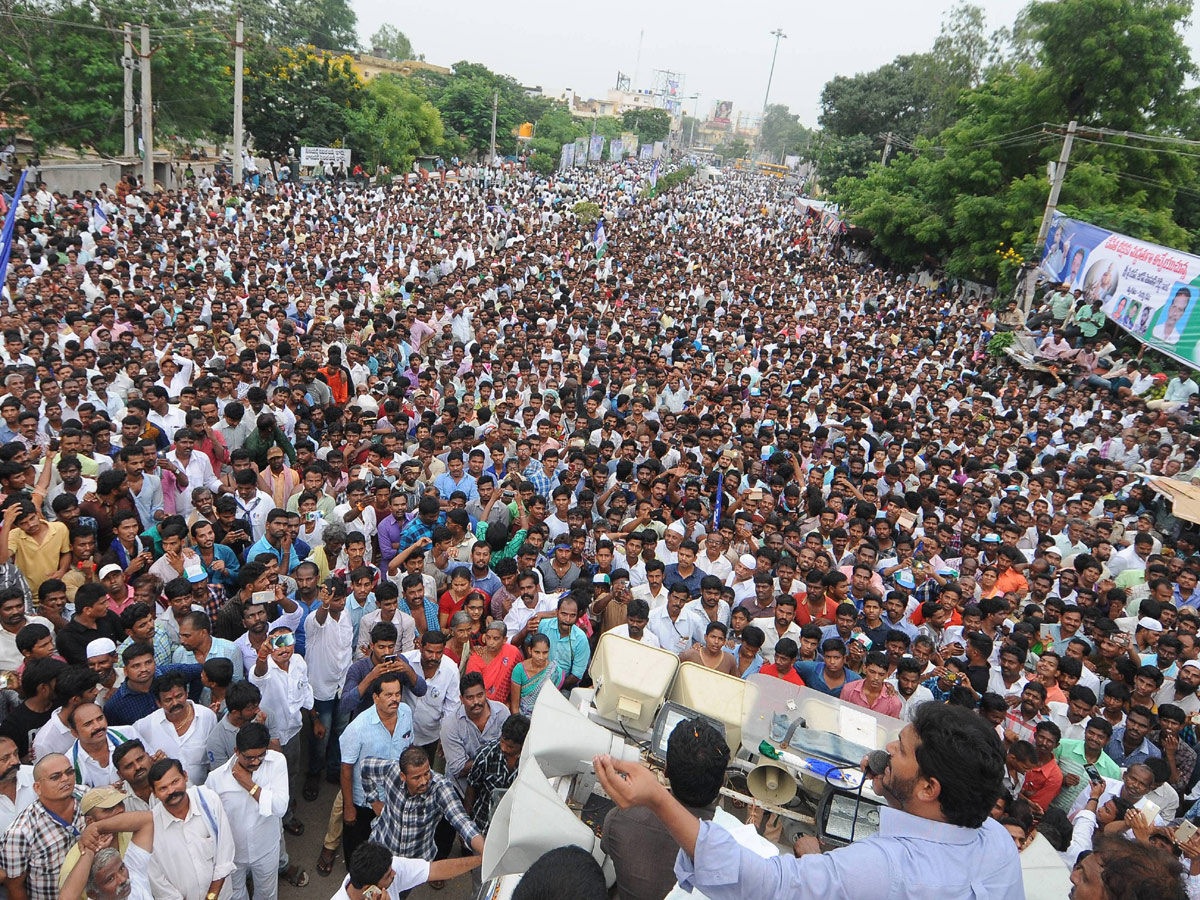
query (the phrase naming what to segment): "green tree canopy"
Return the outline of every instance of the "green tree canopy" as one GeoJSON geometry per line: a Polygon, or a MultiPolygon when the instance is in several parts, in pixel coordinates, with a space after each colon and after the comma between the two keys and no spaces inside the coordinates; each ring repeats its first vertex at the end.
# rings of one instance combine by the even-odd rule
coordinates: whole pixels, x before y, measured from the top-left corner
{"type": "Polygon", "coordinates": [[[624,130],[637,134],[640,143],[644,144],[666,140],[670,127],[670,115],[665,109],[634,109],[625,111],[622,116],[621,121],[624,130]]]}
{"type": "Polygon", "coordinates": [[[370,39],[370,49],[372,53],[380,54],[385,58],[396,61],[401,61],[414,58],[412,44],[405,34],[396,27],[385,23],[379,27],[370,39]]]}

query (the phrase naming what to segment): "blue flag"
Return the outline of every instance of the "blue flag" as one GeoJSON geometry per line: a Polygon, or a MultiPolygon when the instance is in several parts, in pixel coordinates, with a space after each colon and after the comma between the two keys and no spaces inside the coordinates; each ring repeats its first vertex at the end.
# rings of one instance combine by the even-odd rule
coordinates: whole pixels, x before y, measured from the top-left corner
{"type": "Polygon", "coordinates": [[[650,184],[652,188],[656,188],[658,178],[659,160],[656,159],[653,163],[649,178],[650,184]]]}
{"type": "Polygon", "coordinates": [[[15,230],[15,224],[18,204],[23,194],[24,186],[28,170],[22,171],[19,182],[6,215],[2,232],[0,232],[0,288],[5,284],[7,272],[15,230]]]}

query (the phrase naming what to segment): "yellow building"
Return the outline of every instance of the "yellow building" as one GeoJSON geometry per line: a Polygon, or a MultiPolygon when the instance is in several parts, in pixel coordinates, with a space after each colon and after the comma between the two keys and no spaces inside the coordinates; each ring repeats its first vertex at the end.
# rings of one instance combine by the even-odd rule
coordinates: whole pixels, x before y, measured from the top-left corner
{"type": "Polygon", "coordinates": [[[420,60],[410,60],[396,61],[381,57],[364,54],[352,54],[352,67],[366,82],[381,75],[394,75],[402,77],[409,77],[420,71],[433,72],[449,76],[451,68],[439,66],[420,60]]]}

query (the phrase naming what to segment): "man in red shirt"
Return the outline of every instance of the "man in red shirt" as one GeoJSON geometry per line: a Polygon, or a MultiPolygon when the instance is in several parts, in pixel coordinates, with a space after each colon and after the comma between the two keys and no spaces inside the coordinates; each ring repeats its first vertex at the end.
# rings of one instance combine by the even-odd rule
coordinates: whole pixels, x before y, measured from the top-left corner
{"type": "Polygon", "coordinates": [[[1038,764],[1027,772],[1021,794],[1042,811],[1046,810],[1062,789],[1064,776],[1053,754],[1061,739],[1061,731],[1057,725],[1050,721],[1043,721],[1036,725],[1034,743],[1038,758],[1038,764]]]}
{"type": "Polygon", "coordinates": [[[781,638],[775,645],[775,659],[773,664],[764,664],[760,671],[799,686],[804,686],[804,682],[794,668],[798,654],[798,647],[795,641],[790,638],[781,638]]]}

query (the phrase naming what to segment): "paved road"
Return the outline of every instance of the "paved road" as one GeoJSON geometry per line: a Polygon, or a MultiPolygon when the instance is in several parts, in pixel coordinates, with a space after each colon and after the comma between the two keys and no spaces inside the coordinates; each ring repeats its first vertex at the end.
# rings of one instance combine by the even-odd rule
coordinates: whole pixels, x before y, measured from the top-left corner
{"type": "MultiPolygon", "coordinates": [[[[300,800],[298,815],[306,826],[305,833],[299,837],[287,836],[289,854],[293,861],[299,861],[309,872],[310,884],[303,888],[296,888],[281,880],[279,894],[282,900],[329,900],[337,890],[346,873],[340,851],[330,876],[322,877],[316,873],[316,863],[336,789],[333,785],[321,784],[321,793],[317,800],[311,803],[300,800]]],[[[426,886],[416,889],[411,896],[412,900],[470,900],[474,895],[471,879],[469,874],[448,882],[442,891],[434,891],[426,886]]]]}

